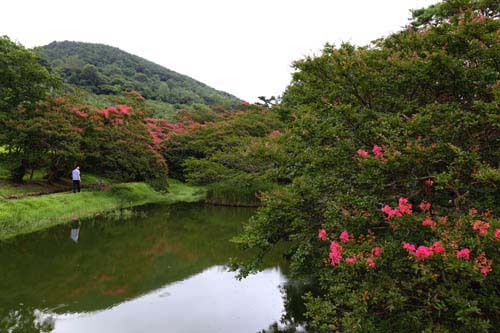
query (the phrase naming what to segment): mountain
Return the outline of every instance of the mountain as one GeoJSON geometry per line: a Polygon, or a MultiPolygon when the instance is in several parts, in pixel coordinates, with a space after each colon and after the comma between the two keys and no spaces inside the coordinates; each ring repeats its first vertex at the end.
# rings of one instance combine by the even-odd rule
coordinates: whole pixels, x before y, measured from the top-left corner
{"type": "Polygon", "coordinates": [[[219,91],[189,77],[178,73],[147,60],[110,46],[98,44],[68,41],[62,42],[53,42],[47,45],[36,49],[43,63],[52,71],[60,75],[64,82],[78,86],[96,95],[115,95],[131,90],[137,91],[154,105],[171,106],[176,109],[199,104],[210,106],[220,105],[225,107],[229,107],[242,101],[227,93],[219,91]]]}

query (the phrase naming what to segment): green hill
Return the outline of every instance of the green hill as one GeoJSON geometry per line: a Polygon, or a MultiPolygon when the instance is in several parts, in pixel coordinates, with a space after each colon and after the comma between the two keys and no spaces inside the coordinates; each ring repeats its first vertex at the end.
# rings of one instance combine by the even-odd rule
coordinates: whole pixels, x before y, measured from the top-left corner
{"type": "Polygon", "coordinates": [[[52,71],[60,75],[64,82],[75,85],[97,95],[117,95],[130,90],[136,90],[150,102],[154,109],[159,110],[163,109],[167,110],[178,109],[195,105],[219,106],[230,107],[240,102],[238,98],[227,93],[219,91],[189,77],[170,70],[145,59],[128,53],[117,48],[105,45],[79,42],[64,41],[62,42],[53,42],[47,45],[36,49],[43,63],[52,71]]]}

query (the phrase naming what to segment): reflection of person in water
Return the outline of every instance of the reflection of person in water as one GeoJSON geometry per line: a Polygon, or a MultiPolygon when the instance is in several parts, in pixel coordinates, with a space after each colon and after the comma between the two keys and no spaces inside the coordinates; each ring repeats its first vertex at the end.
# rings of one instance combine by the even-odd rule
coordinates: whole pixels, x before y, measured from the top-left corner
{"type": "Polygon", "coordinates": [[[71,224],[71,231],[70,235],[71,239],[75,242],[78,242],[79,234],[80,224],[77,218],[73,218],[71,224]]]}

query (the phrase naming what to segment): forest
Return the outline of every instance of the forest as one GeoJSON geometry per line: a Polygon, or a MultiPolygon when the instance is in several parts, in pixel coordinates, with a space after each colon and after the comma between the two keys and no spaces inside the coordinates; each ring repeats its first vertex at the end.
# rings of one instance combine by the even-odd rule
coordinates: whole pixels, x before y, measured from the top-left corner
{"type": "MultiPolygon", "coordinates": [[[[404,29],[364,46],[326,44],[321,53],[295,61],[292,80],[281,98],[263,99],[264,103],[250,104],[124,52],[103,45],[63,42],[29,50],[5,37],[0,38],[0,162],[13,182],[27,181],[33,173],[42,170],[48,182],[58,181],[78,161],[93,173],[122,181],[146,181],[159,191],[168,191],[168,177],[208,189],[205,201],[210,204],[260,207],[233,242],[253,254],[252,259],[234,259],[230,266],[243,278],[264,268],[267,255],[284,246],[291,277],[301,282],[300,311],[288,311],[283,318],[290,332],[301,326],[312,332],[496,332],[500,324],[500,228],[499,209],[500,187],[500,3],[492,0],[447,0],[413,12],[411,21],[404,29]]],[[[285,297],[289,305],[295,302],[297,291],[291,290],[285,297]]]]}

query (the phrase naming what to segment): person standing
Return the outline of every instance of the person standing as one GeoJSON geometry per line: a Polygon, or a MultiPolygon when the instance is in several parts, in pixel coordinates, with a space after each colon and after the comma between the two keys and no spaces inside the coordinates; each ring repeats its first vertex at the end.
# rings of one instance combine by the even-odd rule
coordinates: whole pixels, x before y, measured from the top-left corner
{"type": "Polygon", "coordinates": [[[74,170],[72,171],[73,189],[73,193],[80,192],[80,169],[79,165],[76,165],[74,170]]]}

